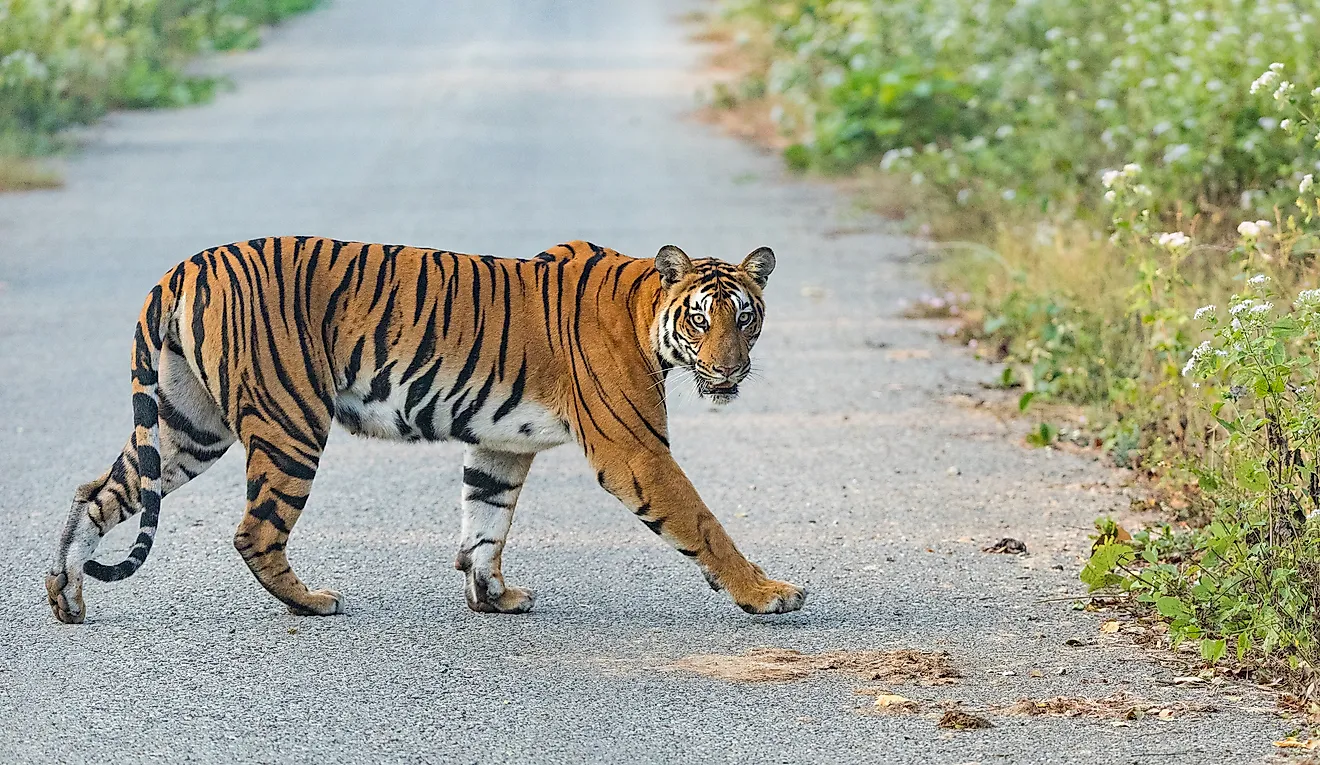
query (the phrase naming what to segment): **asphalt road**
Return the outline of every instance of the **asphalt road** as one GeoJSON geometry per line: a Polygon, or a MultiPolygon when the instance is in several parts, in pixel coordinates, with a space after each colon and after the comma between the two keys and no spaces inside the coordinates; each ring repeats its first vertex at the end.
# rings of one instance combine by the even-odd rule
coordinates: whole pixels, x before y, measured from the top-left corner
{"type": "MultiPolygon", "coordinates": [[[[933,325],[898,319],[898,301],[922,291],[909,243],[855,214],[828,188],[783,177],[777,162],[689,118],[699,56],[676,17],[687,7],[653,0],[511,3],[340,0],[271,34],[264,48],[218,61],[238,87],[205,108],[111,116],[67,164],[67,188],[0,198],[0,762],[1159,762],[1244,762],[1263,758],[1288,725],[1258,710],[1269,699],[1171,687],[1170,672],[1118,635],[1098,634],[1100,617],[1040,599],[1080,589],[1074,575],[1092,518],[1126,503],[1113,474],[1084,458],[1026,448],[997,418],[950,402],[994,372],[935,340],[933,325]],[[334,434],[290,553],[308,584],[342,589],[351,613],[331,619],[295,618],[257,586],[230,544],[244,495],[238,452],[166,501],[155,553],[136,577],[113,585],[88,583],[86,625],[57,625],[46,606],[42,578],[74,487],[104,470],[131,430],[127,365],[133,323],[147,288],[174,262],[215,243],[292,232],[523,257],[579,236],[641,257],[672,241],[693,254],[737,259],[761,244],[778,252],[755,379],[738,402],[718,412],[677,390],[671,426],[677,457],[742,548],[772,575],[809,586],[806,609],[784,617],[746,616],[597,487],[580,453],[568,446],[539,457],[521,501],[504,564],[509,581],[538,589],[537,611],[521,617],[469,613],[452,562],[458,535],[459,446],[399,446],[334,434]],[[892,688],[916,699],[958,699],[974,707],[1061,694],[1102,696],[1120,689],[1147,699],[1214,701],[1222,712],[1167,722],[998,718],[992,730],[945,733],[924,716],[862,716],[858,680],[832,675],[795,683],[741,686],[664,669],[674,658],[771,645],[812,650],[905,647],[949,651],[965,676],[953,686],[892,688]],[[1022,558],[978,551],[1004,534],[1024,539],[1032,554],[1022,558]]],[[[123,528],[102,546],[102,559],[116,559],[133,537],[123,528]]]]}

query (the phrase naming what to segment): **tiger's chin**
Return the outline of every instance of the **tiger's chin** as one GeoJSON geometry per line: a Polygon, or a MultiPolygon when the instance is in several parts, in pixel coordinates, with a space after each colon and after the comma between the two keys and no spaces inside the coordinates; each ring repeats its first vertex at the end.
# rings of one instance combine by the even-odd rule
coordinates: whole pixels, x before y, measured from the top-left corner
{"type": "Polygon", "coordinates": [[[697,387],[699,395],[717,405],[723,406],[737,398],[739,391],[738,383],[727,383],[716,385],[700,382],[697,387]]]}

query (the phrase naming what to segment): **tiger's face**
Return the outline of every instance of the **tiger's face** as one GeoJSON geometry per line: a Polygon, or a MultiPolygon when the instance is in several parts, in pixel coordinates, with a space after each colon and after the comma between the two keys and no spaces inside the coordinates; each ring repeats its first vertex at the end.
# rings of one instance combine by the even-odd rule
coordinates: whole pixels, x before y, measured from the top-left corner
{"type": "Polygon", "coordinates": [[[657,354],[668,363],[692,371],[698,394],[719,404],[726,404],[738,395],[740,382],[751,372],[750,352],[760,333],[764,312],[762,292],[775,265],[774,253],[766,246],[753,251],[738,265],[714,259],[691,260],[678,246],[666,245],[656,255],[656,265],[667,293],[656,319],[653,340],[657,354]]]}

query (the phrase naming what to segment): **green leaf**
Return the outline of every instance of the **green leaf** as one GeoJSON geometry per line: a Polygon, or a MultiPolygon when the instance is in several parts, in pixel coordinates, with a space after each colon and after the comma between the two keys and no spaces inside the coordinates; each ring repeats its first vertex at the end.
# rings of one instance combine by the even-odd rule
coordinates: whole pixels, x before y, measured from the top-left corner
{"type": "Polygon", "coordinates": [[[1200,651],[1203,658],[1207,663],[1212,664],[1216,663],[1226,653],[1226,641],[1223,639],[1211,640],[1213,639],[1203,639],[1200,643],[1200,651]]]}
{"type": "Polygon", "coordinates": [[[1018,404],[1020,411],[1025,411],[1037,394],[1033,391],[1024,393],[1020,398],[1018,404]]]}
{"type": "Polygon", "coordinates": [[[1132,548],[1124,543],[1108,543],[1097,548],[1079,576],[1082,582],[1088,585],[1090,591],[1122,582],[1122,578],[1112,573],[1115,566],[1128,563],[1133,559],[1134,555],[1132,548]]]}
{"type": "Polygon", "coordinates": [[[1250,647],[1250,638],[1248,632],[1244,632],[1239,634],[1237,642],[1237,658],[1242,661],[1250,647]]]}
{"type": "Polygon", "coordinates": [[[1187,615],[1187,609],[1183,601],[1178,598],[1170,596],[1162,596],[1156,599],[1155,605],[1160,614],[1171,619],[1176,619],[1187,615]]]}

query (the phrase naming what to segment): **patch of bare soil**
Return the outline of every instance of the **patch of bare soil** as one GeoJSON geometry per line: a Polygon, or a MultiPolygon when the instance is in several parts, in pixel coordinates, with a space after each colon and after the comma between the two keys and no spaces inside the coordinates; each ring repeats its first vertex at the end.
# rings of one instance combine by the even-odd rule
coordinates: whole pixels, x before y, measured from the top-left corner
{"type": "Polygon", "coordinates": [[[984,717],[958,709],[952,709],[945,712],[938,721],[937,726],[941,728],[959,730],[981,729],[994,727],[992,723],[984,717]]]}
{"type": "Polygon", "coordinates": [[[1101,698],[1071,697],[1054,697],[1043,699],[1022,698],[1012,704],[975,710],[975,714],[962,706],[963,702],[952,699],[921,701],[910,699],[881,688],[861,688],[856,694],[875,696],[874,706],[857,710],[864,715],[919,715],[938,721],[938,727],[964,729],[991,726],[976,724],[971,720],[986,720],[979,715],[1075,718],[1118,721],[1148,719],[1169,720],[1217,711],[1212,705],[1182,702],[1164,703],[1144,700],[1122,692],[1101,698]]]}
{"type": "Polygon", "coordinates": [[[1044,699],[1021,699],[1008,706],[993,709],[998,714],[1017,716],[1041,716],[1122,720],[1130,720],[1154,717],[1164,720],[1217,711],[1213,705],[1182,702],[1166,703],[1144,700],[1122,692],[1101,698],[1073,697],[1055,697],[1044,699]]]}
{"type": "Polygon", "coordinates": [[[910,649],[890,651],[867,650],[861,651],[833,651],[816,654],[805,654],[792,649],[762,647],[752,649],[740,656],[708,654],[688,656],[677,661],[670,667],[732,682],[767,682],[800,680],[820,672],[840,672],[868,680],[883,680],[898,683],[913,682],[925,685],[941,685],[950,683],[961,674],[951,665],[949,654],[942,652],[926,652],[910,649]]]}

